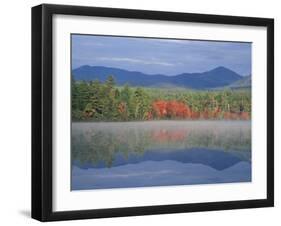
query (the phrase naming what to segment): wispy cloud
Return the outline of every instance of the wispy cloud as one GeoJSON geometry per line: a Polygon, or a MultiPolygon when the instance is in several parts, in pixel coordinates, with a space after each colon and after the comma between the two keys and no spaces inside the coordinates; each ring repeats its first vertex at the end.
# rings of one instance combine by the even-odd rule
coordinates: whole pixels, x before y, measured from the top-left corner
{"type": "Polygon", "coordinates": [[[147,60],[132,58],[115,57],[99,57],[98,60],[106,61],[110,61],[125,62],[141,64],[148,65],[153,65],[170,66],[174,66],[174,64],[166,62],[158,61],[154,59],[147,60]]]}
{"type": "Polygon", "coordinates": [[[139,71],[150,74],[154,74],[161,73],[171,75],[187,72],[203,72],[219,66],[225,66],[243,75],[251,73],[251,43],[245,43],[214,41],[187,40],[179,39],[142,38],[104,36],[86,35],[72,35],[72,64],[74,68],[87,64],[122,68],[128,70],[139,71]]]}
{"type": "Polygon", "coordinates": [[[171,44],[171,43],[178,44],[185,44],[185,45],[189,43],[190,42],[192,41],[188,40],[185,40],[171,39],[157,39],[157,42],[171,44]]]}

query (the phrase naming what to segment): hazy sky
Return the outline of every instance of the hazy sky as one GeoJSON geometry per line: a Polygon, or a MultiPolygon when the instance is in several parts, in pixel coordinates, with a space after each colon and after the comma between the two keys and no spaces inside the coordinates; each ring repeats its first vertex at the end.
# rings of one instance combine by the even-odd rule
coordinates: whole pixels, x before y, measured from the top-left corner
{"type": "Polygon", "coordinates": [[[242,75],[249,75],[251,72],[251,43],[223,42],[164,39],[138,38],[117,37],[86,35],[72,35],[72,68],[76,68],[83,65],[115,67],[133,71],[138,71],[150,74],[159,74],[173,75],[186,72],[190,73],[207,71],[219,66],[224,66],[242,75]]]}

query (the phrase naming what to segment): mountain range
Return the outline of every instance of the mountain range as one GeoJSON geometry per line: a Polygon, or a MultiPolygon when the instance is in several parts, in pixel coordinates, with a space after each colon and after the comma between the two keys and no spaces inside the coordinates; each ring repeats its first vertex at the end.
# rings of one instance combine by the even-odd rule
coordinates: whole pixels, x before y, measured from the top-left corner
{"type": "Polygon", "coordinates": [[[225,67],[220,66],[212,70],[200,73],[183,73],[172,76],[161,74],[146,74],[141,72],[124,70],[124,69],[100,66],[93,66],[85,65],[72,70],[72,75],[75,81],[89,81],[98,80],[102,82],[106,80],[109,75],[113,76],[117,85],[123,85],[128,84],[132,86],[155,87],[178,87],[194,89],[214,89],[224,87],[234,88],[245,87],[251,87],[251,80],[250,76],[242,76],[235,72],[225,67]]]}

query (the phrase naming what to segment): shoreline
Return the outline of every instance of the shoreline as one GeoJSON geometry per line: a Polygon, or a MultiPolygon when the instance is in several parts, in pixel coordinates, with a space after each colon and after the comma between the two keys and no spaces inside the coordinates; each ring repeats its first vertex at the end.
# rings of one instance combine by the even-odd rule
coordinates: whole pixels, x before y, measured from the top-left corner
{"type": "Polygon", "coordinates": [[[140,123],[142,124],[147,123],[151,124],[156,123],[188,123],[186,122],[193,123],[204,123],[202,122],[209,123],[221,123],[219,122],[226,123],[241,123],[243,122],[248,123],[246,122],[251,123],[252,120],[221,120],[215,119],[203,120],[205,119],[199,120],[166,120],[160,119],[162,120],[153,120],[135,121],[71,121],[71,124],[87,123],[104,124],[123,124],[140,123]]]}

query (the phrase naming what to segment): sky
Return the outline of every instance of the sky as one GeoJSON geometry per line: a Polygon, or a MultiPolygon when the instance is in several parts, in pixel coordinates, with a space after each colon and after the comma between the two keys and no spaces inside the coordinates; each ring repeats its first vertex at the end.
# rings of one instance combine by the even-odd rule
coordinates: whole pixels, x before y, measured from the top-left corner
{"type": "Polygon", "coordinates": [[[189,73],[209,71],[219,66],[224,66],[236,72],[241,75],[247,75],[251,74],[251,43],[233,42],[187,40],[171,39],[143,38],[112,36],[80,35],[72,35],[72,68],[74,69],[84,65],[114,67],[132,71],[137,71],[149,74],[154,74],[175,75],[183,73],[189,73]]]}

